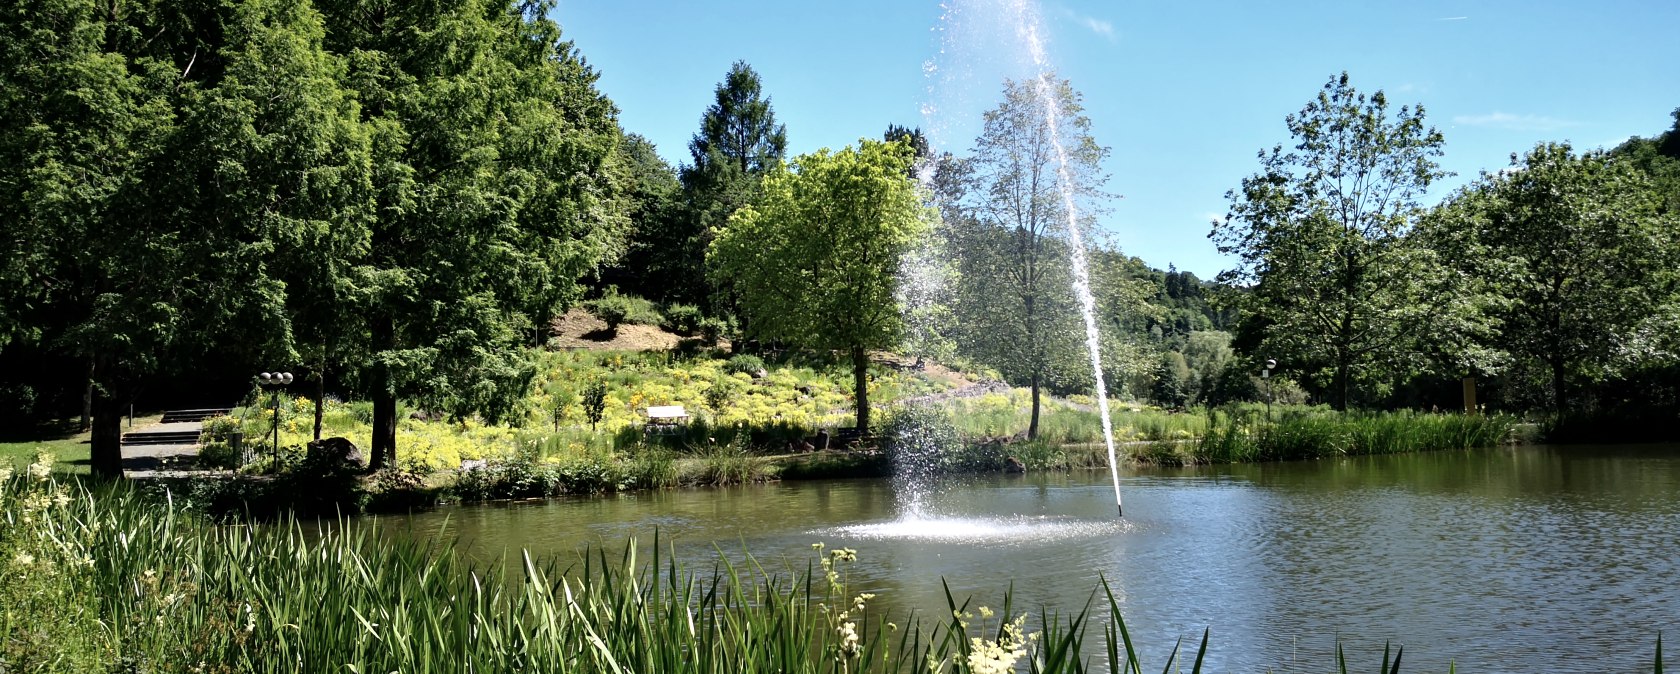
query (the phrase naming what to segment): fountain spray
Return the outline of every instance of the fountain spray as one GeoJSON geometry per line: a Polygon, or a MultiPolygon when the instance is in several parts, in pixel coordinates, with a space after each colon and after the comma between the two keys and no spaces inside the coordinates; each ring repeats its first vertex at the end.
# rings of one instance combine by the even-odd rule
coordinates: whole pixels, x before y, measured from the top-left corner
{"type": "Polygon", "coordinates": [[[1118,515],[1124,517],[1118,472],[1118,464],[1106,389],[1101,363],[1100,334],[1096,319],[1095,301],[1090,288],[1086,247],[1078,223],[1078,213],[1070,180],[1067,152],[1059,137],[1060,111],[1055,83],[1050,75],[1047,56],[1040,30],[1039,18],[1030,0],[1013,0],[1012,7],[1017,19],[1017,31],[1026,45],[1036,72],[1035,85],[1044,107],[1043,113],[1050,140],[1058,160],[1057,170],[1064,209],[1074,278],[1073,283],[1083,317],[1086,341],[1095,380],[1095,390],[1113,482],[1118,515]]]}

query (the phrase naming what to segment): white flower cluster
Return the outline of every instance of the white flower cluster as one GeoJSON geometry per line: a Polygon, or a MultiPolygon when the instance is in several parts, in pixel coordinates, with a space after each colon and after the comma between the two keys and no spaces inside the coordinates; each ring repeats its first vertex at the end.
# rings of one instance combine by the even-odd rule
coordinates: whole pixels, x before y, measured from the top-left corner
{"type": "MultiPolygon", "coordinates": [[[[1025,628],[1026,614],[1022,614],[1014,620],[1003,624],[1000,637],[996,642],[979,637],[970,638],[971,646],[967,661],[969,671],[974,674],[1008,674],[1013,672],[1016,662],[1028,653],[1028,644],[1037,640],[1039,633],[1026,633],[1025,628]]],[[[982,615],[988,617],[994,614],[990,610],[981,606],[980,611],[982,615]]]]}

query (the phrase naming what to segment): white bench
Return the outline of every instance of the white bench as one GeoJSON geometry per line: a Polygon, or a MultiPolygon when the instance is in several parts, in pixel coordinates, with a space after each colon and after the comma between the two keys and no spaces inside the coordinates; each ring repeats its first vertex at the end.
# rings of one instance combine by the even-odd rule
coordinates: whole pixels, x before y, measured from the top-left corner
{"type": "Polygon", "coordinates": [[[671,405],[669,406],[651,406],[645,409],[648,420],[644,427],[644,433],[648,435],[669,435],[681,433],[689,418],[683,405],[671,405]]]}

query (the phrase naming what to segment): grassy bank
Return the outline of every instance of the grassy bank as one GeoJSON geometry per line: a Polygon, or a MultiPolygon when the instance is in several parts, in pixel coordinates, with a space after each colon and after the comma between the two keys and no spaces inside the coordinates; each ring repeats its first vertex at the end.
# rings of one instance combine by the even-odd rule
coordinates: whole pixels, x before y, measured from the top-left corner
{"type": "MultiPolygon", "coordinates": [[[[1094,610],[1046,607],[1036,616],[1016,611],[1006,590],[993,610],[951,596],[948,614],[926,620],[880,611],[877,596],[847,590],[847,573],[858,552],[816,548],[810,560],[778,567],[721,562],[710,572],[695,574],[659,558],[639,559],[632,543],[622,555],[588,554],[570,565],[524,556],[511,574],[501,562],[476,567],[450,546],[379,534],[370,521],[338,521],[307,534],[297,521],[268,526],[217,526],[180,510],[176,503],[149,501],[123,485],[93,487],[52,477],[49,462],[0,478],[0,606],[0,661],[12,672],[444,672],[468,671],[769,673],[844,672],[1000,673],[1028,669],[1035,672],[1143,671],[1112,594],[1099,584],[1094,610]]],[[[1206,635],[1195,654],[1173,652],[1163,671],[1200,671],[1208,646],[1206,635]]],[[[1401,653],[1385,654],[1380,671],[1396,672],[1401,653]]],[[[1347,672],[1340,654],[1325,667],[1347,672]]]]}
{"type": "MultiPolygon", "coordinates": [[[[548,672],[999,672],[1030,659],[1041,672],[1085,671],[1083,643],[1091,616],[1082,613],[1032,623],[1003,596],[998,613],[952,600],[952,615],[923,623],[910,616],[890,616],[873,608],[874,595],[849,593],[845,579],[856,552],[820,549],[800,567],[769,570],[755,563],[696,575],[654,558],[638,561],[632,544],[622,557],[592,556],[567,567],[527,557],[511,577],[500,563],[476,568],[449,547],[378,535],[367,522],[340,522],[307,535],[295,521],[281,526],[213,526],[166,504],[147,502],[120,488],[89,489],[48,478],[44,468],[0,481],[0,563],[8,582],[0,590],[0,661],[21,672],[194,671],[235,672],[539,671],[548,672]]],[[[1098,625],[1110,652],[1128,653],[1121,623],[1098,625]]]]}

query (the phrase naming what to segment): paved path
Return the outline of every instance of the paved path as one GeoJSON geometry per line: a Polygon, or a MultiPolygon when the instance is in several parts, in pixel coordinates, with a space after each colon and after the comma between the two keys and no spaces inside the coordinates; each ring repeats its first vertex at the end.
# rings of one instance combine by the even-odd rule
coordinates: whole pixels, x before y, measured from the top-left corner
{"type": "MultiPolygon", "coordinates": [[[[164,470],[168,464],[185,457],[196,457],[200,446],[196,443],[184,444],[123,445],[121,449],[123,470],[127,476],[133,478],[156,477],[161,472],[177,472],[164,470]]],[[[129,432],[196,432],[202,428],[202,422],[189,422],[157,423],[134,429],[129,432]]]]}

